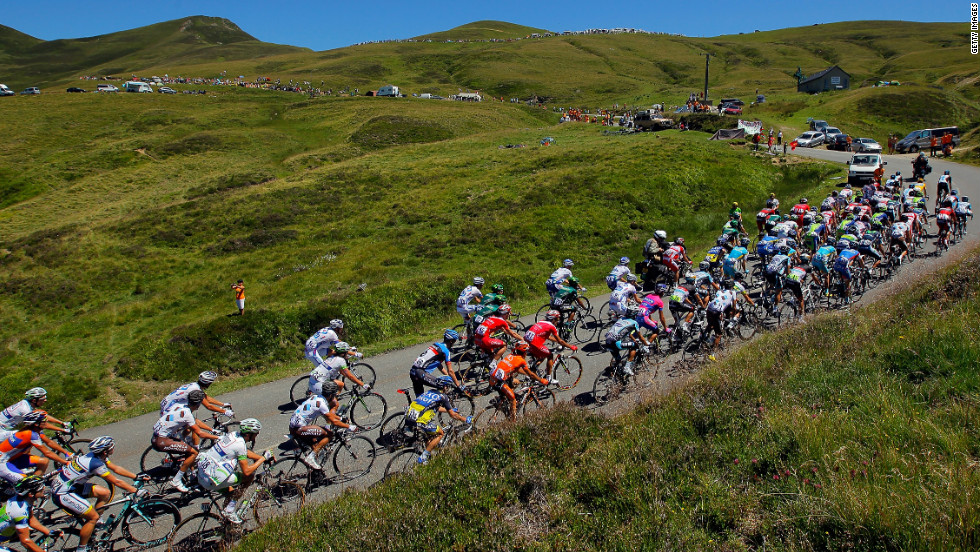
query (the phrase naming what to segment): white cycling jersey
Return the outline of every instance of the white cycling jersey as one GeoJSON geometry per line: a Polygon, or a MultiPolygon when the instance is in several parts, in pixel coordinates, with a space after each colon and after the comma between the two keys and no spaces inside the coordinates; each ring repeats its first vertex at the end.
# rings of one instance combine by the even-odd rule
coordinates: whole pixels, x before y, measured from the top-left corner
{"type": "Polygon", "coordinates": [[[17,429],[21,424],[25,416],[33,411],[33,407],[27,399],[24,399],[4,409],[0,414],[0,430],[13,431],[17,429]]]}
{"type": "Polygon", "coordinates": [[[332,329],[328,327],[321,329],[308,339],[305,344],[305,349],[304,353],[307,359],[318,365],[324,362],[323,354],[327,352],[333,345],[340,341],[339,335],[332,329]]]}
{"type": "Polygon", "coordinates": [[[724,312],[734,305],[736,298],[735,292],[730,290],[720,290],[708,305],[707,311],[717,313],[724,312]]]}
{"type": "Polygon", "coordinates": [[[104,477],[109,474],[108,460],[103,460],[90,452],[89,453],[73,457],[68,464],[61,466],[57,476],[52,480],[51,489],[54,494],[68,493],[73,485],[80,485],[85,483],[93,476],[104,477]]]}
{"type": "Polygon", "coordinates": [[[346,360],[337,356],[331,356],[326,359],[311,372],[308,381],[308,391],[316,396],[322,393],[322,384],[326,381],[339,379],[341,376],[341,371],[348,368],[348,364],[346,360]]]}
{"type": "Polygon", "coordinates": [[[198,460],[199,470],[205,472],[208,476],[212,475],[221,468],[228,472],[233,473],[238,469],[239,461],[247,458],[247,445],[244,438],[236,432],[225,433],[210,449],[200,455],[198,460]]]}
{"type": "Polygon", "coordinates": [[[610,296],[609,304],[611,309],[618,314],[623,315],[629,303],[629,299],[633,297],[637,292],[636,286],[627,283],[617,288],[610,296]]]}
{"type": "Polygon", "coordinates": [[[327,400],[323,397],[319,395],[313,395],[301,404],[296,410],[290,420],[289,425],[292,429],[310,425],[320,416],[325,416],[330,410],[330,406],[327,400]]]}
{"type": "Polygon", "coordinates": [[[563,267],[554,271],[549,278],[550,281],[557,283],[561,282],[566,279],[572,276],[572,272],[569,268],[563,267]]]}
{"type": "Polygon", "coordinates": [[[190,409],[182,405],[176,405],[175,407],[167,411],[156,423],[153,428],[153,437],[159,437],[170,438],[177,440],[181,439],[192,426],[196,423],[196,419],[190,409]]]}
{"type": "Polygon", "coordinates": [[[191,391],[203,391],[198,382],[194,382],[182,386],[171,393],[161,401],[161,408],[160,410],[161,416],[163,415],[177,405],[182,405],[186,406],[188,402],[187,397],[191,391]]]}
{"type": "MultiPolygon", "coordinates": [[[[0,509],[0,539],[0,543],[7,542],[14,542],[16,531],[29,528],[29,521],[32,514],[31,506],[26,502],[15,496],[6,501],[0,509]]],[[[0,547],[0,549],[7,550],[4,548],[0,547]]]]}
{"type": "Polygon", "coordinates": [[[463,289],[460,293],[457,299],[456,305],[458,309],[464,308],[470,305],[470,303],[476,299],[482,299],[483,295],[482,291],[476,285],[470,285],[463,289]]]}

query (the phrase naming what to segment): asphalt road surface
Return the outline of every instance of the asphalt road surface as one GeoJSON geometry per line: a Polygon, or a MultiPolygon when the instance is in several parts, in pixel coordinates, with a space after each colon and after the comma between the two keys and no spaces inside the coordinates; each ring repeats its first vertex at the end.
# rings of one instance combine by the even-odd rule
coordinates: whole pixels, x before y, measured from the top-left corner
{"type": "MultiPolygon", "coordinates": [[[[291,376],[281,380],[229,393],[218,398],[233,405],[238,418],[256,417],[263,423],[263,430],[257,441],[256,450],[275,449],[284,439],[292,409],[288,406],[289,389],[297,377],[291,376]]],[[[153,413],[85,430],[82,436],[92,438],[99,435],[113,435],[117,443],[113,461],[133,471],[138,471],[140,456],[148,445],[152,427],[159,416],[153,413]]],[[[377,372],[375,390],[387,399],[389,413],[405,407],[405,398],[397,393],[398,388],[410,387],[408,369],[416,357],[428,344],[424,343],[365,359],[377,372]]],[[[577,353],[585,369],[579,385],[575,389],[558,394],[559,400],[573,400],[584,407],[590,407],[592,383],[600,371],[608,364],[609,356],[598,351],[595,345],[577,353]]],[[[980,202],[980,168],[933,159],[931,163],[933,170],[928,179],[930,196],[935,196],[935,182],[944,170],[950,170],[956,187],[963,195],[972,196],[980,202]]],[[[370,476],[346,484],[322,487],[307,500],[320,501],[336,495],[349,486],[364,487],[378,480],[388,460],[388,454],[381,453],[370,476]]],[[[639,381],[649,392],[664,391],[684,380],[686,375],[670,368],[672,359],[667,360],[654,378],[650,375],[639,381]]],[[[814,149],[797,148],[796,155],[844,163],[851,157],[851,153],[814,149]]],[[[919,273],[935,269],[952,261],[959,255],[947,255],[939,259],[919,260],[912,264],[913,270],[903,269],[901,275],[919,273]]],[[[910,176],[912,155],[886,155],[886,175],[899,170],[910,176]]],[[[964,241],[953,248],[958,253],[972,249],[980,236],[980,231],[970,233],[964,241]]],[[[608,297],[591,297],[593,306],[596,310],[608,297]]],[[[602,407],[613,410],[621,409],[628,399],[602,407]]],[[[489,397],[477,400],[477,412],[485,404],[489,397]]],[[[797,198],[781,198],[785,204],[793,205],[797,198]]],[[[452,308],[453,298],[447,298],[447,309],[452,308]]],[[[366,434],[375,439],[377,430],[366,434]]],[[[191,506],[185,515],[197,510],[191,506]]],[[[811,198],[818,205],[822,198],[811,198]]],[[[927,245],[926,252],[933,246],[927,245]]]]}

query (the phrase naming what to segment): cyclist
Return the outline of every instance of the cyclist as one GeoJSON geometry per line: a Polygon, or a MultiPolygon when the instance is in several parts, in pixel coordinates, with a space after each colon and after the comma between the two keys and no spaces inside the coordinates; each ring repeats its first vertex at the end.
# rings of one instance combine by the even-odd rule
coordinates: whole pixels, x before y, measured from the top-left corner
{"type": "Polygon", "coordinates": [[[459,387],[459,381],[452,367],[450,347],[459,339],[459,333],[451,329],[444,331],[443,342],[435,342],[416,358],[410,370],[410,378],[412,382],[415,397],[422,395],[425,385],[439,389],[445,386],[447,382],[434,374],[437,369],[449,377],[454,384],[459,387]]]}
{"type": "Polygon", "coordinates": [[[740,241],[738,246],[733,248],[723,260],[723,276],[732,277],[737,273],[743,273],[747,272],[746,261],[748,257],[748,246],[750,242],[749,238],[743,236],[740,241]]]}
{"type": "MultiPolygon", "coordinates": [[[[472,416],[466,417],[462,416],[444,393],[438,390],[428,390],[422,394],[416,397],[406,409],[405,414],[406,429],[413,430],[417,429],[426,436],[425,448],[417,460],[418,464],[426,464],[432,452],[439,444],[444,435],[444,431],[438,424],[437,414],[444,411],[452,418],[467,424],[472,423],[472,416]]],[[[508,359],[504,359],[497,363],[498,367],[508,359]]],[[[491,386],[494,378],[491,373],[491,386]]]]}
{"type": "Polygon", "coordinates": [[[742,218],[742,210],[737,202],[733,202],[729,212],[729,220],[737,220],[741,226],[742,218]]]}
{"type": "Polygon", "coordinates": [[[0,552],[11,552],[4,544],[18,542],[29,552],[43,552],[41,548],[34,543],[30,536],[30,529],[34,529],[49,537],[56,537],[61,535],[62,531],[52,531],[40,523],[33,514],[34,505],[38,498],[43,500],[45,481],[39,476],[34,475],[22,479],[13,485],[15,495],[0,506],[0,552]]]}
{"type": "Polygon", "coordinates": [[[254,474],[263,463],[273,458],[271,451],[266,451],[263,456],[251,451],[249,446],[254,446],[256,437],[263,427],[256,418],[246,418],[240,422],[238,432],[228,432],[201,456],[197,469],[197,479],[200,486],[209,491],[222,491],[226,496],[222,513],[226,519],[235,524],[241,524],[243,520],[236,514],[237,501],[254,480],[254,474]]]}
{"type": "Polygon", "coordinates": [[[197,382],[193,382],[182,386],[169,394],[160,403],[161,407],[160,412],[161,416],[178,404],[183,405],[188,404],[188,397],[191,392],[198,391],[202,392],[204,396],[203,406],[207,409],[214,412],[221,413],[229,417],[233,417],[234,413],[231,409],[231,403],[223,403],[214,399],[207,395],[206,390],[217,380],[217,373],[210,371],[206,371],[199,374],[197,382]]]}
{"type": "Polygon", "coordinates": [[[170,482],[171,486],[183,493],[190,492],[183,482],[184,476],[197,459],[200,439],[204,438],[216,440],[220,439],[207,424],[195,418],[194,414],[204,401],[205,395],[202,390],[193,390],[186,397],[186,404],[176,404],[161,417],[154,426],[151,441],[151,446],[154,450],[179,456],[182,460],[179,469],[170,482]]]}
{"type": "Polygon", "coordinates": [[[545,283],[548,293],[552,298],[557,293],[559,286],[566,282],[566,280],[572,276],[571,267],[574,267],[574,262],[570,259],[565,259],[562,264],[561,268],[556,269],[545,283]]]}
{"type": "Polygon", "coordinates": [[[816,251],[825,240],[829,234],[829,227],[823,223],[823,216],[818,214],[813,221],[808,224],[805,228],[806,234],[806,240],[805,242],[809,247],[811,251],[816,251]]]}
{"type": "Polygon", "coordinates": [[[943,175],[939,177],[937,185],[936,207],[938,208],[942,200],[950,193],[951,184],[951,177],[949,171],[945,170],[943,175]]]}
{"type": "Polygon", "coordinates": [[[794,205],[790,212],[793,218],[801,225],[803,225],[803,217],[809,213],[810,213],[810,208],[807,197],[804,197],[800,199],[798,204],[794,205]]]}
{"type": "Polygon", "coordinates": [[[636,279],[635,275],[630,274],[625,282],[610,295],[609,304],[610,311],[621,317],[625,315],[627,307],[631,304],[637,304],[642,301],[636,286],[636,279]]]}
{"type": "Polygon", "coordinates": [[[942,248],[948,249],[949,238],[955,213],[950,206],[945,206],[945,202],[949,201],[948,195],[943,205],[936,213],[935,219],[938,227],[938,236],[936,244],[936,249],[937,253],[942,248]]]}
{"type": "Polygon", "coordinates": [[[645,260],[637,265],[636,270],[641,276],[644,282],[644,288],[648,285],[652,285],[660,276],[666,272],[666,268],[663,264],[663,254],[669,246],[667,239],[667,233],[663,230],[657,230],[652,238],[645,244],[643,252],[645,260]]]}
{"type": "Polygon", "coordinates": [[[730,216],[729,220],[723,225],[722,232],[723,236],[737,236],[740,234],[746,234],[746,233],[741,221],[741,214],[737,216],[730,216]]]}
{"type": "MultiPolygon", "coordinates": [[[[744,283],[744,277],[742,273],[736,273],[732,280],[733,280],[731,289],[742,296],[750,305],[755,305],[748,292],[748,289],[744,283]]],[[[736,307],[739,307],[738,303],[736,303],[736,307]]]]}
{"type": "Polygon", "coordinates": [[[766,207],[762,209],[757,213],[756,218],[758,233],[759,238],[768,232],[767,224],[772,216],[778,216],[777,210],[766,207]]]}
{"type": "Polygon", "coordinates": [[[510,405],[510,411],[509,416],[512,421],[516,419],[517,401],[514,389],[518,384],[517,376],[522,374],[536,381],[542,385],[547,386],[549,381],[536,375],[531,369],[527,362],[526,357],[530,347],[527,342],[520,342],[514,348],[514,353],[502,359],[492,368],[489,381],[491,388],[498,392],[499,401],[507,401],[510,405]]]}
{"type": "Polygon", "coordinates": [[[807,269],[810,259],[809,255],[804,254],[800,256],[801,264],[793,263],[784,276],[784,287],[793,293],[800,305],[799,316],[799,320],[803,321],[806,308],[802,285],[806,282],[807,273],[807,269]]]}
{"type": "Polygon", "coordinates": [[[767,289],[767,293],[771,292],[775,294],[774,300],[771,308],[773,313],[780,302],[784,278],[791,262],[791,257],[795,255],[795,251],[791,249],[789,245],[782,245],[779,250],[779,253],[774,256],[766,266],[764,274],[767,289]]]}
{"type": "Polygon", "coordinates": [[[735,310],[738,296],[732,289],[733,285],[732,280],[726,278],[723,282],[722,289],[716,293],[714,297],[708,304],[706,309],[708,329],[715,334],[713,344],[715,348],[719,345],[723,331],[722,326],[726,315],[735,310]]]}
{"type": "Polygon", "coordinates": [[[649,338],[653,338],[663,332],[670,334],[671,330],[667,324],[664,315],[664,304],[660,296],[650,293],[645,296],[639,304],[636,320],[639,324],[641,328],[647,328],[651,333],[649,338]],[[659,315],[659,324],[653,319],[654,314],[659,315]]]}
{"type": "Polygon", "coordinates": [[[709,249],[699,267],[705,262],[709,263],[707,270],[714,272],[722,263],[725,257],[733,248],[734,241],[730,241],[729,237],[734,239],[735,235],[721,235],[716,241],[716,245],[709,249]]]}
{"type": "Polygon", "coordinates": [[[553,375],[554,355],[546,345],[549,340],[577,352],[577,347],[567,342],[560,337],[556,324],[560,323],[562,315],[559,311],[553,309],[546,312],[545,319],[534,324],[525,332],[524,339],[528,344],[532,357],[540,361],[547,359],[546,376],[550,384],[559,384],[557,377],[553,375]]]}
{"type": "Polygon", "coordinates": [[[964,229],[962,233],[966,234],[965,226],[967,217],[973,219],[972,206],[967,196],[963,196],[957,203],[955,210],[958,224],[962,226],[964,229]]]}
{"type": "Polygon", "coordinates": [[[464,323],[468,322],[479,306],[483,298],[483,294],[482,289],[486,281],[481,277],[474,277],[473,284],[468,286],[461,291],[457,299],[456,306],[457,311],[463,319],[464,323]]]}
{"type": "Polygon", "coordinates": [[[77,455],[66,465],[61,467],[56,477],[51,481],[52,501],[59,507],[84,520],[83,524],[79,532],[79,543],[75,552],[88,552],[88,542],[100,518],[100,511],[105,507],[112,495],[109,489],[88,482],[94,476],[99,476],[109,483],[141,498],[147,494],[146,489],[138,489],[120,479],[117,475],[135,480],[136,475],[117,464],[109,462],[108,458],[114,451],[114,439],[109,436],[100,436],[89,443],[89,452],[83,455],[77,455]],[[93,506],[87,501],[91,496],[97,500],[93,506]]]}
{"type": "Polygon", "coordinates": [[[669,248],[665,251],[663,256],[664,264],[669,271],[673,274],[675,284],[679,282],[680,276],[680,265],[682,261],[689,264],[693,264],[688,256],[684,245],[685,241],[683,237],[678,237],[669,248]]]}
{"type": "Polygon", "coordinates": [[[792,221],[789,214],[782,217],[782,218],[780,223],[773,228],[773,232],[778,239],[792,239],[799,242],[799,226],[793,219],[792,221]]]}
{"type": "Polygon", "coordinates": [[[838,256],[835,262],[833,269],[839,276],[844,284],[844,289],[845,303],[850,303],[850,285],[853,277],[851,271],[851,266],[854,261],[857,261],[858,265],[864,269],[865,265],[860,253],[856,250],[848,247],[847,242],[841,242],[837,243],[838,256]]]}
{"type": "Polygon", "coordinates": [[[627,311],[625,317],[618,320],[607,332],[604,337],[605,347],[612,356],[608,369],[612,369],[622,360],[621,351],[627,351],[627,360],[623,367],[624,374],[628,376],[634,376],[633,364],[639,347],[637,340],[645,347],[649,344],[648,340],[644,337],[640,331],[639,325],[636,319],[639,313],[639,309],[631,306],[627,311]]]}
{"type": "MultiPolygon", "coordinates": [[[[680,329],[686,331],[688,325],[693,317],[695,308],[699,305],[692,301],[692,288],[687,284],[683,284],[674,287],[669,298],[668,307],[674,321],[674,331],[676,332],[680,329]]],[[[658,291],[662,291],[666,292],[668,286],[662,284],[658,287],[658,291]]],[[[694,294],[693,298],[697,300],[699,304],[703,302],[699,295],[694,294]]]]}
{"type": "Polygon", "coordinates": [[[316,418],[323,416],[334,427],[348,430],[354,432],[359,428],[354,424],[346,422],[336,413],[339,406],[337,396],[340,388],[333,380],[326,380],[320,388],[321,393],[312,395],[305,400],[294,412],[289,421],[289,433],[296,441],[302,445],[310,446],[312,450],[305,455],[301,456],[301,460],[310,468],[321,471],[322,467],[315,459],[317,453],[329,443],[330,438],[334,435],[336,430],[315,424],[316,418]]]}
{"type": "Polygon", "coordinates": [[[347,342],[341,341],[331,346],[328,356],[318,367],[311,372],[309,382],[309,392],[315,394],[319,391],[318,387],[325,381],[332,380],[343,390],[345,384],[341,377],[345,377],[356,385],[361,387],[364,393],[372,388],[351,371],[347,359],[354,355],[353,349],[347,342]]]}
{"type": "MultiPolygon", "coordinates": [[[[585,306],[579,294],[583,290],[577,277],[570,276],[564,285],[559,285],[557,290],[552,299],[551,304],[552,308],[561,311],[563,315],[564,321],[567,324],[574,320],[576,315],[575,303],[584,309],[585,306]]],[[[635,275],[629,275],[633,277],[635,283],[635,275]]]]}
{"type": "Polygon", "coordinates": [[[841,189],[838,196],[840,199],[842,207],[847,205],[852,202],[852,198],[854,197],[854,193],[849,183],[847,183],[842,190],[841,189]]]}
{"type": "Polygon", "coordinates": [[[880,232],[874,231],[868,231],[857,241],[857,249],[860,254],[874,261],[870,268],[877,268],[884,259],[879,249],[881,238],[880,232]]]}
{"type": "Polygon", "coordinates": [[[608,288],[613,292],[623,281],[624,283],[627,275],[631,274],[629,267],[630,259],[624,256],[620,259],[619,264],[612,268],[611,272],[606,276],[605,280],[608,288]]]}
{"type": "Polygon", "coordinates": [[[901,252],[897,263],[901,264],[909,252],[909,245],[912,240],[912,236],[911,225],[904,221],[897,221],[890,227],[889,232],[890,243],[889,248],[897,246],[901,252]]]}
{"type": "Polygon", "coordinates": [[[821,202],[820,209],[821,212],[832,211],[836,209],[837,205],[837,192],[833,191],[821,202]]]}
{"type": "Polygon", "coordinates": [[[815,252],[811,259],[812,269],[811,276],[816,283],[821,286],[825,295],[829,295],[831,270],[837,256],[836,243],[836,239],[832,237],[828,237],[826,243],[815,252]]]}
{"type": "MultiPolygon", "coordinates": [[[[47,402],[47,393],[45,389],[40,387],[34,387],[25,392],[25,398],[18,402],[5,408],[0,414],[0,431],[15,431],[21,424],[26,415],[41,408],[47,402]]],[[[67,432],[67,423],[48,415],[44,429],[67,432]],[[61,425],[60,429],[51,424],[61,425]]]]}
{"type": "Polygon", "coordinates": [[[12,484],[26,477],[24,471],[34,467],[33,475],[41,475],[46,472],[50,459],[60,464],[67,464],[70,454],[56,442],[46,436],[42,432],[47,416],[44,411],[34,411],[25,416],[22,430],[0,434],[0,469],[0,477],[12,484]],[[44,458],[30,454],[32,446],[41,452],[44,458]],[[65,456],[60,456],[53,451],[58,452],[65,456]]]}
{"type": "Polygon", "coordinates": [[[497,312],[501,305],[505,304],[508,298],[503,294],[504,286],[498,283],[491,286],[490,293],[484,295],[479,306],[476,310],[473,321],[476,325],[482,323],[485,318],[492,315],[497,312]]]}
{"type": "Polygon", "coordinates": [[[511,310],[510,305],[504,304],[499,309],[496,316],[491,316],[487,318],[477,327],[475,332],[478,347],[494,360],[499,360],[506,350],[506,343],[502,340],[493,336],[499,331],[502,331],[509,336],[517,341],[521,341],[524,339],[513,330],[517,326],[508,320],[511,310]]]}
{"type": "Polygon", "coordinates": [[[330,321],[328,326],[323,328],[318,331],[308,339],[305,344],[305,357],[314,364],[314,368],[325,362],[322,355],[328,351],[332,345],[340,341],[344,332],[344,322],[340,319],[334,319],[330,321]]]}

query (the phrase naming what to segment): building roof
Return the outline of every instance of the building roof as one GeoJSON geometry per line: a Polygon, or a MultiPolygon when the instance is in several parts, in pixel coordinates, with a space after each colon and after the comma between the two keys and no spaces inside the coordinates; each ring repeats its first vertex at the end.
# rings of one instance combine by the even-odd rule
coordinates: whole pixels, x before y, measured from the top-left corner
{"type": "Polygon", "coordinates": [[[801,85],[818,79],[822,77],[831,71],[836,68],[842,72],[849,77],[850,75],[845,71],[838,66],[835,65],[831,67],[819,72],[809,76],[802,80],[799,84],[801,85]]]}

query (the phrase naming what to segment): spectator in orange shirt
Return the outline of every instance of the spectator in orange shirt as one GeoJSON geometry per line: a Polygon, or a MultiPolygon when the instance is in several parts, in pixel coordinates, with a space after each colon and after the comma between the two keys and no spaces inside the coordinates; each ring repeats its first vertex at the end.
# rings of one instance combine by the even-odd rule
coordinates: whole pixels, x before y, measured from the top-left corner
{"type": "Polygon", "coordinates": [[[239,279],[237,283],[232,285],[231,289],[235,291],[235,301],[236,305],[239,310],[238,315],[243,315],[244,311],[245,296],[244,289],[244,285],[243,280],[239,279]]]}
{"type": "Polygon", "coordinates": [[[938,141],[935,135],[934,134],[931,138],[930,143],[930,157],[935,157],[938,149],[938,141]]]}

